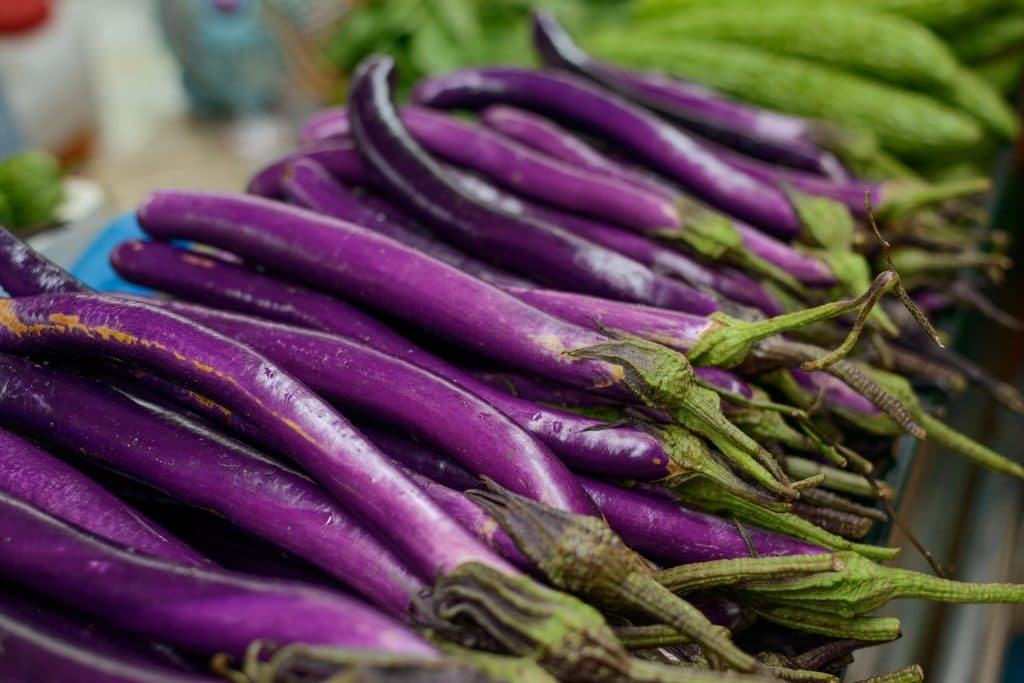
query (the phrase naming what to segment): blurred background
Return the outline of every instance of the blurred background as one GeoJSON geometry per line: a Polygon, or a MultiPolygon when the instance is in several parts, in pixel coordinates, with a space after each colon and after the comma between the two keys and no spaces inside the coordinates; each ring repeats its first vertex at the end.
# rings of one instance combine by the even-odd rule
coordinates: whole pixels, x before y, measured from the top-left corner
{"type": "MultiPolygon", "coordinates": [[[[420,75],[478,63],[533,63],[525,19],[534,5],[548,6],[577,37],[641,67],[660,66],[673,60],[672,43],[686,34],[788,59],[814,61],[795,40],[785,49],[737,25],[712,28],[698,14],[677,21],[671,8],[711,2],[564,0],[537,3],[524,0],[165,0],[0,0],[0,219],[32,236],[33,243],[63,265],[71,264],[113,216],[131,209],[156,187],[240,190],[255,169],[295,148],[297,125],[314,110],[343,101],[346,75],[364,55],[380,50],[396,55],[405,88],[420,75]]],[[[916,454],[916,467],[902,485],[901,516],[938,559],[963,581],[1024,580],[1020,485],[1007,477],[980,473],[965,461],[926,447],[916,454]]],[[[931,681],[1024,681],[1024,612],[1005,606],[956,606],[903,602],[886,609],[906,621],[904,639],[859,654],[848,680],[915,662],[923,663],[931,681]]],[[[953,83],[981,83],[1007,107],[1016,103],[1024,67],[1024,2],[949,0],[948,16],[908,16],[958,64],[953,83]]],[[[927,176],[940,165],[944,175],[994,174],[1002,188],[993,226],[1014,233],[1022,220],[1024,149],[997,134],[944,160],[892,157],[893,164],[927,176]]],[[[1024,441],[1024,427],[969,391],[949,407],[952,423],[967,432],[990,434],[995,448],[1013,454],[1024,441]]],[[[961,345],[1003,376],[1024,383],[1019,338],[965,318],[961,345]]],[[[877,72],[850,76],[921,95],[967,111],[993,131],[999,130],[1001,109],[965,99],[957,86],[938,92],[931,83],[907,84],[880,65],[877,72]]],[[[769,88],[756,92],[709,75],[708,84],[762,105],[782,108],[769,88]]],[[[1007,293],[1020,291],[1021,277],[1012,275],[1000,303],[1024,318],[1024,303],[1007,293]]],[[[908,548],[897,564],[928,572],[927,564],[908,548]]],[[[897,531],[890,543],[905,544],[897,531]]]]}

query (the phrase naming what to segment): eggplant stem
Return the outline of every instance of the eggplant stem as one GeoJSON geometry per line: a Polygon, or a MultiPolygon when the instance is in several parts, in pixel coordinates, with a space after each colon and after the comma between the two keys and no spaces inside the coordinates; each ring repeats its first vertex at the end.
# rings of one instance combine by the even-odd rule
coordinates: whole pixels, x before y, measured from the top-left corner
{"type": "Polygon", "coordinates": [[[861,680],[854,683],[923,683],[925,679],[923,670],[920,665],[914,664],[899,670],[861,680]]]}
{"type": "Polygon", "coordinates": [[[654,572],[654,579],[674,593],[682,594],[742,583],[754,579],[775,578],[829,571],[836,571],[843,565],[831,554],[817,555],[727,559],[682,565],[654,572]]]}

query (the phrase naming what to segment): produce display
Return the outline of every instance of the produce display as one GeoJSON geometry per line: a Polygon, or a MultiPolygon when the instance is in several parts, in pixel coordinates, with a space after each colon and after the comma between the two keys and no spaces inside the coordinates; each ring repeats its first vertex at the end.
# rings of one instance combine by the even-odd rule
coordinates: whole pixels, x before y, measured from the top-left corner
{"type": "MultiPolygon", "coordinates": [[[[118,244],[109,260],[122,279],[157,291],[151,297],[96,291],[3,230],[0,243],[0,399],[0,679],[268,683],[364,681],[575,682],[836,681],[857,650],[900,638],[900,620],[872,614],[895,598],[964,603],[1024,603],[1024,585],[969,583],[885,566],[902,549],[871,542],[896,513],[887,476],[898,439],[927,440],[1004,476],[1024,479],[1024,465],[947,426],[932,410],[947,395],[975,383],[1008,409],[1024,414],[1024,397],[947,347],[946,313],[971,307],[1005,325],[1019,325],[981,293],[1007,270],[1006,236],[984,230],[989,181],[983,176],[922,173],[941,159],[977,161],[1018,128],[1010,107],[959,60],[1002,57],[980,30],[950,47],[934,35],[968,12],[980,27],[991,18],[986,3],[874,0],[850,23],[845,4],[785,1],[757,15],[732,2],[644,0],[630,23],[594,31],[578,42],[550,14],[536,13],[529,27],[541,68],[491,63],[425,75],[396,97],[396,59],[380,53],[361,60],[351,79],[347,104],[315,114],[301,129],[298,149],[256,173],[243,193],[158,189],[135,212],[146,238],[118,244]]],[[[924,681],[913,665],[870,681],[924,681]]],[[[454,26],[459,24],[458,3],[438,3],[454,26]]],[[[1011,45],[1012,24],[990,42],[1011,45]]]]}

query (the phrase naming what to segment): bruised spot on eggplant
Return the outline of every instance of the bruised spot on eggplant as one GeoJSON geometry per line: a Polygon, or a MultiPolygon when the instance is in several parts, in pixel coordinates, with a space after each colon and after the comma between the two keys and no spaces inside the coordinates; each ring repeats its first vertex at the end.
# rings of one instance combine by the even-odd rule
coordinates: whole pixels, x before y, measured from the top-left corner
{"type": "Polygon", "coordinates": [[[232,415],[232,411],[219,403],[203,395],[188,389],[187,393],[190,398],[198,404],[206,408],[216,410],[222,413],[225,417],[229,417],[232,415]]]}
{"type": "Polygon", "coordinates": [[[188,253],[184,253],[181,258],[184,262],[201,267],[209,269],[213,269],[217,265],[215,261],[209,258],[203,257],[188,253]]]}

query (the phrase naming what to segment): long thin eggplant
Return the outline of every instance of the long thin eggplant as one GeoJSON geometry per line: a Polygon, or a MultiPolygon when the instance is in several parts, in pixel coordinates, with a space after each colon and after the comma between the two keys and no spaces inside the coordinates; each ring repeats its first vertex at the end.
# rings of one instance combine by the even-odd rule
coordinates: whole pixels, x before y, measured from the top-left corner
{"type": "Polygon", "coordinates": [[[0,301],[0,349],[22,353],[75,351],[101,357],[121,359],[178,382],[206,396],[263,430],[263,443],[272,451],[283,453],[311,473],[320,484],[401,549],[413,569],[422,576],[431,577],[439,570],[475,560],[502,569],[511,569],[448,518],[338,413],[302,384],[252,350],[181,317],[125,298],[90,294],[61,294],[0,301]],[[435,538],[445,538],[444,543],[426,543],[413,531],[419,524],[435,538]]]}
{"type": "Polygon", "coordinates": [[[58,613],[53,605],[38,605],[5,589],[0,594],[0,640],[4,645],[0,657],[0,678],[7,683],[87,682],[92,683],[217,683],[218,679],[177,667],[174,662],[157,656],[147,644],[134,642],[124,634],[98,629],[95,625],[71,615],[58,613]]]}
{"type": "MultiPolygon", "coordinates": [[[[458,71],[425,79],[416,86],[413,97],[419,104],[441,108],[469,107],[478,108],[497,103],[510,104],[541,112],[597,134],[620,145],[720,209],[783,236],[790,237],[800,233],[801,222],[782,192],[735,169],[713,155],[695,139],[666,122],[613,94],[602,91],[586,82],[566,74],[533,71],[515,68],[494,67],[458,71]]],[[[354,132],[358,135],[358,127],[353,125],[354,132]]]]}
{"type": "Polygon", "coordinates": [[[248,184],[246,191],[253,194],[270,198],[279,198],[283,196],[281,182],[289,166],[298,160],[306,158],[311,159],[331,172],[352,181],[368,179],[370,176],[365,164],[350,140],[337,141],[327,140],[309,149],[290,154],[268,165],[255,174],[248,184]]]}
{"type": "MultiPolygon", "coordinates": [[[[689,241],[692,248],[701,248],[700,243],[692,240],[712,237],[727,228],[734,230],[740,246],[757,258],[784,271],[801,282],[813,286],[830,286],[837,280],[826,263],[811,255],[805,254],[743,222],[714,211],[690,197],[683,197],[679,189],[661,178],[638,172],[603,154],[577,136],[553,122],[536,114],[506,106],[496,105],[482,110],[481,119],[487,124],[528,146],[564,162],[623,181],[672,202],[680,211],[686,225],[679,231],[660,230],[648,235],[669,240],[689,241]]],[[[717,250],[723,246],[720,236],[716,238],[717,250]]]]}
{"type": "Polygon", "coordinates": [[[381,56],[364,61],[353,83],[349,105],[349,115],[357,145],[377,180],[387,193],[398,198],[446,239],[474,254],[541,281],[559,286],[672,308],[692,310],[704,296],[678,281],[656,274],[641,264],[618,253],[599,246],[562,229],[530,218],[511,214],[498,207],[481,202],[451,182],[438,164],[412,138],[399,118],[392,102],[388,79],[393,70],[393,61],[381,56]]]}
{"type": "Polygon", "coordinates": [[[183,503],[215,511],[241,528],[307,560],[393,614],[405,615],[410,598],[424,586],[376,537],[305,476],[266,458],[252,449],[167,410],[135,400],[97,382],[42,367],[26,359],[0,353],[0,423],[20,429],[147,484],[183,503]],[[65,409],[70,401],[76,409],[65,409]]]}
{"type": "Polygon", "coordinates": [[[810,125],[779,115],[757,115],[695,86],[689,92],[682,83],[671,89],[667,84],[598,62],[574,44],[569,36],[549,13],[537,11],[533,17],[533,39],[536,50],[548,66],[574,72],[637,102],[699,135],[773,163],[802,169],[838,179],[849,179],[849,173],[835,156],[819,147],[806,136],[810,125]],[[737,121],[743,113],[748,115],[749,120],[737,121]]]}
{"type": "Polygon", "coordinates": [[[334,405],[378,419],[385,419],[413,432],[423,440],[450,454],[476,475],[487,476],[505,486],[554,508],[585,514],[596,514],[596,509],[562,463],[551,452],[484,399],[412,363],[351,340],[309,331],[294,330],[282,325],[255,321],[237,315],[180,306],[171,309],[265,355],[334,405]]]}
{"type": "Polygon", "coordinates": [[[400,113],[401,121],[412,136],[428,151],[456,164],[471,168],[520,193],[579,212],[603,218],[612,222],[639,226],[647,230],[683,227],[673,204],[633,186],[556,161],[477,125],[464,122],[442,113],[417,107],[404,107],[400,113]]]}
{"type": "Polygon", "coordinates": [[[85,285],[4,228],[0,227],[0,285],[11,296],[19,296],[46,293],[85,291],[85,285]]]}
{"type": "Polygon", "coordinates": [[[372,229],[492,284],[509,284],[530,285],[528,280],[507,273],[465,254],[457,249],[435,239],[429,234],[424,235],[392,221],[377,208],[363,202],[312,159],[305,158],[298,160],[290,166],[282,181],[282,188],[288,199],[298,205],[332,217],[372,229]]]}
{"type": "Polygon", "coordinates": [[[225,652],[240,658],[252,641],[264,639],[284,643],[298,642],[435,656],[436,650],[407,628],[351,597],[291,582],[262,579],[224,571],[189,567],[129,552],[102,541],[6,494],[0,494],[0,517],[6,542],[0,545],[0,574],[5,580],[45,595],[112,625],[187,650],[208,654],[225,652]]]}
{"type": "MultiPolygon", "coordinates": [[[[112,543],[152,556],[189,566],[210,566],[210,562],[199,553],[73,467],[20,437],[0,429],[0,491],[23,500],[64,521],[75,525],[112,543]]],[[[0,391],[6,393],[12,383],[20,378],[0,370],[0,391]]],[[[57,427],[51,423],[44,426],[43,430],[52,430],[57,427]]],[[[72,400],[68,395],[60,399],[65,402],[72,400]]],[[[23,397],[24,402],[30,401],[31,397],[23,397]]],[[[77,452],[77,446],[68,451],[77,452]]],[[[9,425],[5,414],[4,424],[9,425]]]]}

